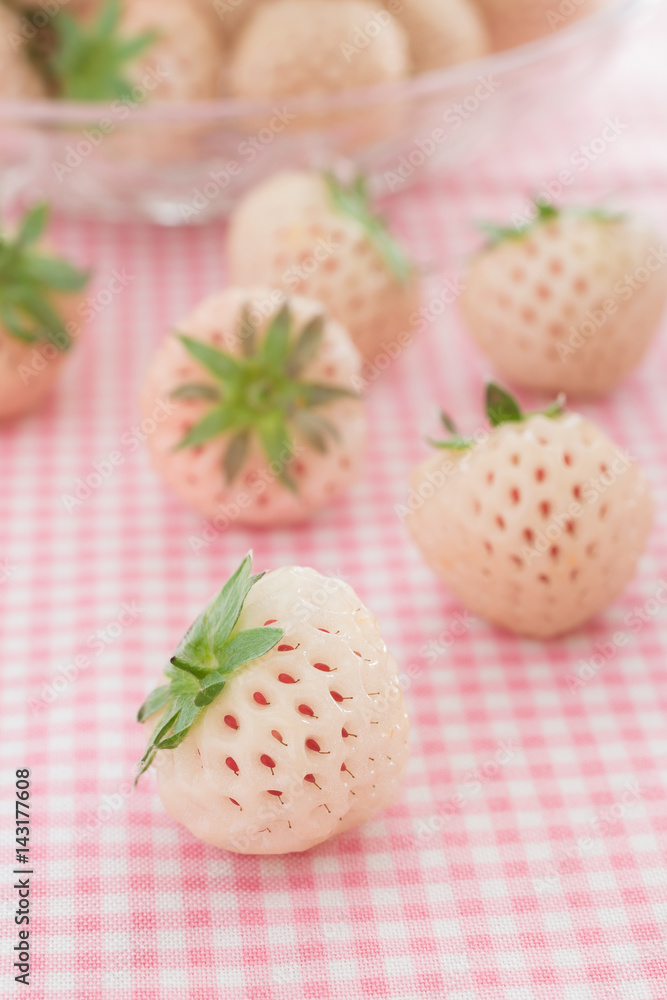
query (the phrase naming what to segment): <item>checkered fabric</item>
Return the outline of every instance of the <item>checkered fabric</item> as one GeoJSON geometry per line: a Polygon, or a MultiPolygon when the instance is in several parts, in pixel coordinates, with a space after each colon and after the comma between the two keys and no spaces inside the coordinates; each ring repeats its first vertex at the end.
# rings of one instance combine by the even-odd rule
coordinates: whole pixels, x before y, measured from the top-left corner
{"type": "MultiPolygon", "coordinates": [[[[171,325],[222,283],[223,228],[181,231],[62,222],[55,227],[55,242],[81,263],[96,263],[95,320],[53,397],[36,415],[0,430],[1,774],[2,778],[0,996],[52,1000],[217,1000],[425,1000],[664,1000],[667,995],[667,807],[667,602],[667,341],[659,338],[644,366],[608,399],[583,409],[648,469],[657,502],[657,523],[640,570],[622,598],[589,625],[566,639],[547,644],[517,639],[469,616],[425,566],[395,512],[440,404],[477,427],[486,362],[467,339],[455,306],[435,307],[428,330],[368,388],[372,437],[365,475],[347,496],[297,530],[220,533],[197,552],[190,542],[205,526],[163,487],[151,470],[138,428],[137,395],[152,352],[171,325]],[[131,779],[145,739],[133,716],[187,625],[250,547],[259,568],[301,563],[346,578],[377,616],[401,667],[413,725],[411,769],[399,802],[371,822],[307,853],[276,858],[228,855],[197,841],[162,810],[151,774],[133,791],[131,779]],[[15,769],[32,768],[32,986],[14,984],[13,791],[15,769]],[[74,507],[64,499],[87,479],[94,484],[74,507]],[[619,630],[629,637],[622,650],[608,644],[619,630]]],[[[395,224],[429,274],[426,302],[440,302],[446,281],[454,288],[475,238],[473,219],[505,219],[599,134],[608,117],[628,126],[587,169],[578,171],[564,199],[607,200],[644,209],[667,231],[667,155],[662,36],[654,26],[616,67],[612,88],[559,114],[554,110],[500,138],[493,155],[463,173],[405,192],[388,206],[395,224]]]]}

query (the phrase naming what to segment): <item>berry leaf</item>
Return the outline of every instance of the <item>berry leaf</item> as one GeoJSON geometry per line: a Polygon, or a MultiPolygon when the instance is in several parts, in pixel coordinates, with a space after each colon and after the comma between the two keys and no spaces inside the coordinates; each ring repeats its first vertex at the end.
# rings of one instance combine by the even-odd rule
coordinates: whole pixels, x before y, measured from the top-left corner
{"type": "Polygon", "coordinates": [[[219,674],[230,674],[239,667],[260,657],[272,649],[280,640],[283,636],[283,630],[279,628],[273,628],[265,626],[246,630],[239,632],[225,644],[220,654],[220,661],[219,674]]]}
{"type": "Polygon", "coordinates": [[[317,316],[306,325],[300,335],[287,361],[286,370],[290,376],[296,376],[300,374],[310,361],[314,359],[321,347],[324,335],[324,320],[323,316],[317,316]]]}
{"type": "Polygon", "coordinates": [[[239,432],[232,438],[226,450],[223,462],[226,480],[228,485],[232,483],[241,470],[246,460],[250,445],[250,433],[247,429],[239,432]]]}
{"type": "Polygon", "coordinates": [[[486,393],[486,410],[489,421],[493,428],[508,422],[520,422],[523,418],[522,412],[517,402],[510,394],[491,381],[487,386],[486,393]]]}
{"type": "Polygon", "coordinates": [[[50,66],[60,97],[80,101],[133,101],[133,83],[127,74],[128,66],[153,44],[159,36],[154,32],[148,32],[132,38],[122,36],[121,14],[122,9],[120,0],[107,0],[95,22],[82,22],[61,11],[53,19],[55,50],[51,58],[50,66]]]}
{"type": "Polygon", "coordinates": [[[261,355],[270,367],[282,368],[286,363],[289,348],[291,320],[287,304],[285,303],[271,321],[261,348],[261,355]]]}
{"type": "Polygon", "coordinates": [[[440,413],[440,418],[441,422],[446,430],[454,435],[458,435],[458,428],[454,422],[448,414],[441,410],[440,413]]]}
{"type": "Polygon", "coordinates": [[[336,437],[335,427],[320,414],[314,415],[310,411],[326,407],[342,398],[359,399],[357,394],[341,386],[304,382],[299,379],[306,366],[317,357],[324,339],[324,316],[316,316],[296,334],[293,329],[294,324],[287,300],[268,323],[264,336],[260,341],[248,305],[243,307],[239,321],[238,338],[241,356],[235,356],[185,335],[178,335],[190,355],[218,380],[218,390],[196,384],[185,384],[170,393],[175,399],[208,398],[220,404],[208,412],[176,447],[182,449],[201,444],[221,435],[229,435],[222,464],[227,486],[231,486],[246,464],[253,438],[258,440],[267,462],[279,466],[275,477],[287,488],[295,492],[296,486],[286,470],[293,453],[293,434],[300,430],[310,446],[321,452],[327,434],[336,437]]]}
{"type": "Polygon", "coordinates": [[[224,381],[237,377],[239,370],[239,365],[231,356],[203,342],[185,335],[178,334],[179,338],[190,354],[196,360],[213,375],[224,381]]]}
{"type": "Polygon", "coordinates": [[[157,722],[138,767],[137,780],[152,763],[158,751],[174,749],[180,745],[207,706],[213,702],[237,670],[269,652],[283,636],[283,629],[274,627],[259,627],[236,632],[240,615],[250,590],[263,574],[252,575],[252,555],[248,554],[218,594],[188,630],[165,672],[169,682],[158,687],[147,698],[139,710],[136,720],[143,722],[156,712],[163,712],[157,722]]]}
{"type": "Polygon", "coordinates": [[[82,291],[91,276],[78,270],[64,260],[36,252],[35,245],[44,232],[48,219],[48,207],[41,203],[27,212],[14,237],[0,236],[0,318],[6,331],[23,342],[50,341],[61,350],[65,350],[71,345],[71,338],[66,329],[66,323],[55,304],[57,297],[82,291]]]}
{"type": "Polygon", "coordinates": [[[40,203],[28,211],[24,217],[19,228],[15,244],[16,248],[23,250],[33,245],[43,234],[47,226],[49,213],[48,206],[44,203],[40,203]]]}
{"type": "Polygon", "coordinates": [[[413,276],[414,270],[409,258],[400,245],[389,232],[383,218],[374,212],[371,206],[366,180],[360,174],[351,184],[346,185],[331,173],[325,173],[324,177],[333,206],[339,213],[352,217],[361,225],[367,237],[389,269],[401,284],[407,284],[413,276]]]}
{"type": "Polygon", "coordinates": [[[336,386],[312,384],[300,383],[298,389],[297,404],[306,407],[315,407],[325,405],[329,403],[343,399],[357,399],[358,395],[352,391],[336,386]]]}
{"type": "Polygon", "coordinates": [[[153,714],[166,706],[172,697],[170,685],[162,685],[154,690],[145,701],[139,710],[137,717],[138,722],[143,722],[153,714]]]}
{"type": "Polygon", "coordinates": [[[329,448],[328,436],[338,441],[339,437],[338,432],[334,425],[316,413],[305,410],[295,412],[293,422],[306,440],[315,450],[322,454],[328,453],[329,448]]]}
{"type": "Polygon", "coordinates": [[[220,391],[217,387],[209,385],[199,384],[184,384],[170,394],[172,399],[182,399],[186,400],[193,399],[202,399],[219,402],[221,397],[220,391]]]}
{"type": "Polygon", "coordinates": [[[246,358],[254,356],[256,348],[256,325],[251,316],[247,306],[243,306],[239,327],[239,341],[241,345],[242,353],[246,358]]]}
{"type": "Polygon", "coordinates": [[[278,414],[265,419],[259,429],[261,442],[269,462],[278,467],[277,478],[292,491],[296,492],[296,486],[285,470],[292,458],[293,442],[286,423],[282,415],[278,414]]]}
{"type": "Polygon", "coordinates": [[[183,440],[177,445],[175,450],[181,450],[185,448],[201,445],[229,430],[234,424],[234,416],[226,405],[221,405],[210,411],[191,429],[183,440]]]}
{"type": "Polygon", "coordinates": [[[428,439],[430,444],[434,447],[440,449],[456,451],[466,451],[472,448],[475,443],[474,439],[460,436],[455,436],[444,441],[437,441],[432,439],[428,439]]]}
{"type": "MultiPolygon", "coordinates": [[[[513,423],[522,422],[535,415],[541,415],[551,419],[556,419],[565,412],[565,397],[562,393],[549,407],[542,411],[528,412],[524,413],[515,399],[505,390],[495,383],[489,382],[486,388],[486,411],[489,422],[492,428],[496,428],[506,423],[513,423]]],[[[476,443],[475,438],[467,438],[459,434],[454,423],[445,413],[441,412],[441,420],[445,427],[453,436],[445,441],[428,440],[433,447],[455,451],[465,451],[474,447],[476,443]]]]}

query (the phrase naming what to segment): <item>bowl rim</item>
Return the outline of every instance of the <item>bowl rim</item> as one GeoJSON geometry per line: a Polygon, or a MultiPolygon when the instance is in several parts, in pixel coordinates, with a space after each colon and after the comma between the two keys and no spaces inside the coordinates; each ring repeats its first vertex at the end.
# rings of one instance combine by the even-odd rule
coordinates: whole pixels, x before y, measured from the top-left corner
{"type": "Polygon", "coordinates": [[[203,101],[163,102],[157,101],[144,105],[119,100],[109,103],[70,102],[57,100],[0,99],[0,125],[11,121],[23,124],[68,125],[91,125],[117,117],[120,108],[131,111],[131,122],[237,122],[246,132],[249,117],[265,121],[285,110],[295,115],[334,112],[362,106],[367,108],[388,103],[429,96],[450,88],[459,90],[467,84],[473,86],[489,76],[508,75],[536,64],[544,59],[583,44],[591,37],[612,28],[636,14],[658,9],[662,0],[611,0],[603,8],[550,34],[511,49],[453,66],[434,70],[395,82],[352,89],[332,94],[317,94],[256,100],[230,97],[203,101]]]}

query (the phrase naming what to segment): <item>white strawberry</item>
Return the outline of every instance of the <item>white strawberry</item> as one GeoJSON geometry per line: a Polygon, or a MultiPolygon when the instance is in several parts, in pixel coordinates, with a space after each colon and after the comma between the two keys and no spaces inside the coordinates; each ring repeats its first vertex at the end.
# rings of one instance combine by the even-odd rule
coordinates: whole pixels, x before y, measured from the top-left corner
{"type": "Polygon", "coordinates": [[[397,675],[397,666],[381,638],[377,622],[346,583],[304,568],[286,567],[265,575],[252,576],[249,555],[184,637],[166,672],[166,682],[152,693],[139,711],[139,722],[147,722],[151,736],[138,774],[155,762],[160,796],[167,811],[199,838],[218,847],[246,854],[278,854],[305,850],[360,823],[391,804],[399,794],[409,755],[407,714],[397,675]]]}
{"type": "MultiPolygon", "coordinates": [[[[439,445],[443,449],[416,470],[412,483],[413,489],[406,513],[409,530],[430,566],[472,612],[518,634],[548,639],[577,627],[601,611],[620,594],[634,574],[652,526],[653,506],[646,477],[631,459],[593,425],[575,413],[564,413],[559,403],[543,414],[522,414],[514,400],[492,383],[487,390],[487,412],[493,429],[474,440],[455,436],[439,445]]],[[[454,432],[453,424],[445,417],[447,428],[454,432]]]]}
{"type": "Polygon", "coordinates": [[[231,289],[205,301],[160,348],[151,368],[143,395],[143,410],[148,418],[163,401],[170,400],[169,413],[148,440],[155,468],[184,501],[215,523],[274,525],[301,521],[349,486],[359,474],[365,445],[366,428],[364,404],[352,388],[361,371],[361,360],[343,327],[325,317],[321,303],[260,289],[231,289]]]}
{"type": "Polygon", "coordinates": [[[413,71],[418,74],[484,57],[489,52],[490,44],[486,28],[474,3],[469,0],[401,0],[384,0],[387,9],[394,14],[409,36],[413,71]]]}
{"type": "Polygon", "coordinates": [[[90,278],[45,248],[42,238],[49,217],[46,205],[40,205],[28,211],[15,234],[0,236],[0,419],[14,417],[33,409],[52,387],[80,331],[81,321],[78,317],[80,293],[90,278]]]}
{"type": "Polygon", "coordinates": [[[472,260],[461,302],[465,319],[477,343],[491,358],[505,379],[530,387],[584,397],[599,395],[613,388],[640,363],[654,335],[667,300],[667,256],[658,235],[650,227],[626,215],[612,215],[598,211],[557,210],[541,204],[535,222],[508,230],[489,227],[490,244],[472,260]]]}
{"type": "Polygon", "coordinates": [[[419,306],[420,284],[419,275],[398,243],[391,237],[382,220],[373,212],[365,183],[360,177],[348,186],[330,174],[298,171],[277,174],[250,192],[238,204],[231,219],[228,237],[228,255],[231,280],[238,285],[261,283],[321,300],[332,316],[344,326],[365,359],[371,361],[388,345],[401,346],[398,338],[409,333],[412,318],[419,306]]]}

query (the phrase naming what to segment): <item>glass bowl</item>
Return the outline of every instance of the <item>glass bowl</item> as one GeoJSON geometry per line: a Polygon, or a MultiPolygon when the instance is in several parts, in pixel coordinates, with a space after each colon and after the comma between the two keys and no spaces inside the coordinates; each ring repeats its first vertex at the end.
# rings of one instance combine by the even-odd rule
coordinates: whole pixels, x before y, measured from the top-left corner
{"type": "Polygon", "coordinates": [[[598,79],[632,26],[657,9],[661,0],[613,0],[602,10],[538,41],[476,61],[418,76],[403,82],[328,96],[260,102],[233,99],[185,104],[142,103],[140,93],[135,104],[96,105],[48,101],[0,101],[0,200],[4,206],[46,198],[58,213],[117,221],[143,219],[166,225],[204,223],[227,214],[240,194],[277,169],[352,163],[369,175],[378,193],[399,190],[429,172],[457,169],[483,150],[505,125],[531,113],[550,100],[566,104],[578,98],[581,82],[598,79]]]}

